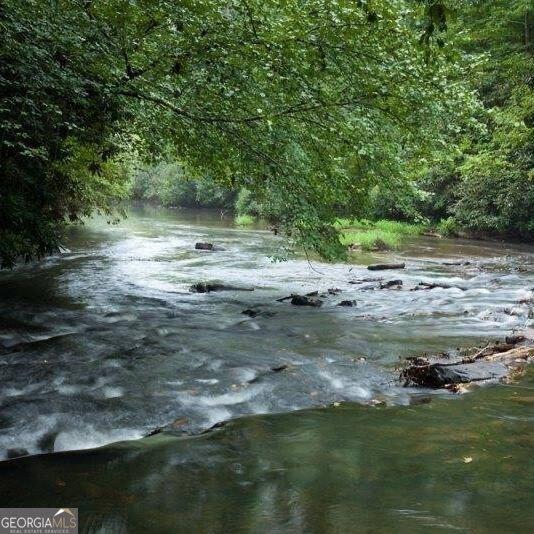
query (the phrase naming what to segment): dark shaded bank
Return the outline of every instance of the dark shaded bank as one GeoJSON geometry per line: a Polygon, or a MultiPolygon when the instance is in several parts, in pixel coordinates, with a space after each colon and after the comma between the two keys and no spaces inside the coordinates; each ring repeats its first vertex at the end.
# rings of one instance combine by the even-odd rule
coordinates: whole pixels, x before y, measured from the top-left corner
{"type": "Polygon", "coordinates": [[[364,407],[347,403],[335,408],[244,418],[230,422],[221,429],[193,438],[184,439],[164,434],[93,450],[38,456],[0,463],[0,499],[3,506],[78,506],[83,532],[426,532],[456,530],[475,532],[527,532],[534,522],[534,509],[531,491],[534,481],[532,451],[534,436],[532,430],[534,373],[531,368],[524,379],[517,384],[483,388],[469,395],[447,399],[439,398],[410,407],[364,407]]]}

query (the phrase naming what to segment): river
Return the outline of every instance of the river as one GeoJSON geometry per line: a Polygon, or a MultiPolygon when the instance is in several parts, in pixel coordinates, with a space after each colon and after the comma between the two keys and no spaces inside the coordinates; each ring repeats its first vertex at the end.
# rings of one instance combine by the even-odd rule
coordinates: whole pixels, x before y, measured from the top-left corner
{"type": "Polygon", "coordinates": [[[532,296],[534,249],[527,246],[421,237],[413,238],[397,253],[359,253],[347,264],[328,264],[300,257],[274,263],[269,256],[278,252],[284,241],[261,228],[241,229],[216,212],[136,208],[117,226],[96,218],[70,231],[65,253],[0,274],[0,454],[5,458],[26,452],[32,456],[0,463],[1,501],[7,505],[79,506],[84,531],[209,532],[234,531],[370,532],[447,530],[518,532],[532,528],[532,417],[532,375],[516,384],[486,387],[465,396],[401,386],[397,366],[405,356],[469,346],[532,326],[532,310],[525,300],[532,296]],[[321,308],[298,307],[276,300],[288,294],[333,290],[321,308]],[[189,292],[192,283],[213,280],[237,286],[253,286],[255,291],[189,292]],[[404,261],[405,270],[371,273],[365,265],[387,261],[404,261]],[[410,292],[420,281],[446,283],[454,287],[410,292]],[[194,250],[195,241],[216,242],[226,250],[214,252],[194,250]],[[403,280],[402,289],[378,289],[376,278],[403,280]],[[149,438],[132,441],[174,421],[174,428],[149,438]],[[201,433],[220,421],[232,421],[218,431],[201,433]],[[36,454],[94,448],[113,443],[105,448],[40,456],[36,454]],[[337,306],[341,300],[356,300],[354,307],[337,306]],[[248,308],[259,312],[254,318],[241,313],[248,308]]]}

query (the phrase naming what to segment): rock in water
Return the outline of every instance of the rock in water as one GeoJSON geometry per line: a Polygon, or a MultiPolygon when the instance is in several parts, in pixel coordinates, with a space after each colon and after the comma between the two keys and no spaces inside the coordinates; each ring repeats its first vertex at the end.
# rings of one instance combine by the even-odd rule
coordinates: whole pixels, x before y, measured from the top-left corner
{"type": "Polygon", "coordinates": [[[25,456],[29,455],[29,451],[27,449],[23,448],[11,448],[6,450],[7,459],[11,459],[23,456],[25,456]]]}
{"type": "Polygon", "coordinates": [[[337,304],[337,306],[350,307],[356,306],[356,300],[343,300],[337,304]]]}
{"type": "Polygon", "coordinates": [[[249,317],[253,318],[258,317],[271,317],[277,314],[275,312],[267,310],[262,310],[253,308],[249,308],[242,311],[241,313],[248,316],[249,317]]]}
{"type": "Polygon", "coordinates": [[[405,267],[405,263],[397,263],[393,264],[377,264],[369,265],[367,268],[372,271],[382,270],[393,269],[404,269],[405,267]]]}
{"type": "Polygon", "coordinates": [[[187,432],[189,421],[187,417],[181,417],[164,426],[156,428],[143,437],[150,437],[161,433],[166,431],[169,432],[177,432],[177,431],[185,433],[187,432]]]}
{"type": "Polygon", "coordinates": [[[54,452],[55,441],[59,433],[57,430],[52,430],[47,432],[42,436],[38,440],[37,444],[40,450],[45,453],[54,452]]]}
{"type": "Polygon", "coordinates": [[[416,384],[424,387],[437,388],[441,388],[451,384],[457,384],[488,380],[497,380],[505,378],[508,374],[508,370],[506,366],[497,362],[486,362],[482,361],[475,364],[431,364],[429,367],[417,368],[412,367],[405,376],[416,384]]]}
{"type": "Polygon", "coordinates": [[[197,242],[195,245],[195,249],[199,250],[220,251],[225,251],[226,249],[222,246],[211,243],[204,242],[197,242]]]}
{"type": "Polygon", "coordinates": [[[505,340],[506,344],[511,344],[513,345],[526,341],[527,337],[525,335],[519,334],[517,335],[506,336],[505,340]]]}
{"type": "Polygon", "coordinates": [[[390,289],[392,288],[399,289],[403,286],[403,281],[399,279],[397,280],[393,280],[380,284],[380,289],[390,289]]]}
{"type": "Polygon", "coordinates": [[[503,352],[498,344],[481,350],[476,355],[457,362],[441,362],[431,363],[425,358],[412,358],[409,366],[402,371],[401,378],[405,380],[405,385],[413,385],[434,388],[442,388],[452,385],[483,381],[491,381],[502,380],[523,370],[525,366],[534,356],[534,348],[526,346],[512,348],[503,352]]]}
{"type": "Polygon", "coordinates": [[[327,294],[330,295],[336,295],[342,292],[342,290],[338,288],[330,288],[327,290],[327,294]]]}
{"type": "Polygon", "coordinates": [[[246,287],[229,285],[215,282],[199,282],[192,285],[189,290],[194,293],[206,293],[218,291],[254,291],[254,287],[246,287]]]}
{"type": "Polygon", "coordinates": [[[323,302],[320,299],[311,297],[298,295],[294,295],[291,299],[291,304],[299,306],[304,306],[321,307],[323,302]]]}

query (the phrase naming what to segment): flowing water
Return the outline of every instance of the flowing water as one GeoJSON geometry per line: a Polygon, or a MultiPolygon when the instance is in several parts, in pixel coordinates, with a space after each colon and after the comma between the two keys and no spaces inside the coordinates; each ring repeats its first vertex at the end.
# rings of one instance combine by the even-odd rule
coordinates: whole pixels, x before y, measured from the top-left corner
{"type": "Polygon", "coordinates": [[[532,417],[534,374],[515,386],[484,389],[457,399],[435,398],[432,402],[409,407],[365,407],[355,404],[343,404],[339,407],[237,419],[222,429],[190,439],[161,435],[92,450],[25,458],[0,463],[0,502],[5,506],[78,507],[83,532],[226,533],[395,533],[460,532],[512,534],[533,532],[534,514],[532,491],[534,483],[532,417]]]}
{"type": "Polygon", "coordinates": [[[531,464],[532,379],[514,385],[486,388],[466,397],[401,386],[396,367],[404,356],[469,346],[532,327],[531,299],[534,282],[532,247],[416,237],[397,253],[357,254],[351,264],[326,264],[299,258],[275,264],[269,259],[284,243],[264,229],[240,229],[214,212],[167,211],[147,208],[132,211],[128,219],[115,227],[96,219],[70,233],[67,253],[0,274],[0,457],[84,449],[141,437],[176,420],[170,432],[93,451],[24,458],[0,464],[1,503],[17,505],[78,505],[86,531],[258,531],[377,532],[440,529],[506,532],[527,531],[532,522],[528,469],[531,464]],[[276,300],[293,293],[332,290],[321,308],[300,307],[276,300]],[[190,293],[192,283],[214,280],[255,290],[190,293]],[[367,263],[405,261],[406,270],[369,272],[367,263]],[[214,252],[193,250],[195,241],[215,242],[226,250],[214,252]],[[445,283],[453,287],[411,291],[420,281],[445,283]],[[402,278],[402,289],[378,289],[379,283],[402,278]],[[198,434],[216,423],[234,420],[216,432],[198,434]],[[354,307],[337,306],[341,300],[356,300],[354,307]],[[248,308],[259,312],[254,318],[241,313],[248,308]]]}

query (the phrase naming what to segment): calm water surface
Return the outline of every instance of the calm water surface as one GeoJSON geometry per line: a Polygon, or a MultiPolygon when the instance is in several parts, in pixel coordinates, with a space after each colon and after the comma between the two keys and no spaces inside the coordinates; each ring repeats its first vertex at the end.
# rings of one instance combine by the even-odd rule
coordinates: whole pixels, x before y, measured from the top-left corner
{"type": "Polygon", "coordinates": [[[360,254],[349,264],[326,264],[297,259],[275,264],[269,258],[283,243],[266,231],[239,229],[216,213],[133,209],[128,220],[115,227],[97,219],[71,233],[65,254],[0,275],[0,458],[23,448],[30,454],[86,449],[144,435],[179,418],[177,429],[156,436],[93,450],[30,457],[0,463],[1,505],[79,506],[85,532],[107,532],[367,532],[453,530],[480,532],[527,532],[532,528],[532,377],[514,385],[485,388],[465,397],[400,387],[396,365],[404,356],[470,345],[533,326],[528,302],[534,282],[532,247],[418,237],[396,254],[360,254]],[[301,308],[275,300],[293,292],[326,291],[331,287],[342,291],[327,297],[321,309],[301,308]],[[189,293],[191,283],[213,280],[256,289],[252,292],[189,293]],[[406,261],[406,270],[371,273],[364,266],[374,261],[406,261]],[[379,290],[375,277],[404,280],[402,290],[379,290]],[[409,291],[420,281],[446,282],[456,288],[409,291]],[[219,252],[194,251],[195,241],[213,241],[227,250],[219,252]],[[219,431],[197,435],[217,422],[233,420],[219,431]],[[250,307],[262,312],[252,319],[240,312],[250,307]],[[342,300],[357,300],[354,308],[336,306],[342,300]],[[461,259],[470,265],[444,265],[461,259]],[[270,369],[285,364],[284,372],[270,369]]]}

